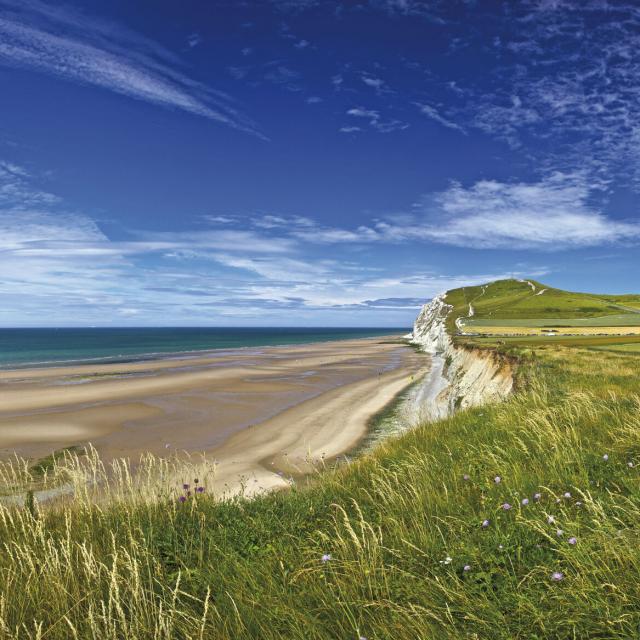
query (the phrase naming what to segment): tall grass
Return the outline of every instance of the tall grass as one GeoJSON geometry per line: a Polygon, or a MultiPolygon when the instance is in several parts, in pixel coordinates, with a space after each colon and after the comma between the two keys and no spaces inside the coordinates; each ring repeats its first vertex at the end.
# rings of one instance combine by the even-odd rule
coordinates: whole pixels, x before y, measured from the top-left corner
{"type": "Polygon", "coordinates": [[[35,487],[34,504],[0,506],[0,638],[161,638],[272,639],[591,638],[636,638],[640,628],[640,438],[639,358],[632,355],[570,350],[537,350],[520,366],[521,390],[506,403],[465,411],[449,419],[425,425],[380,445],[373,453],[288,491],[247,499],[216,500],[204,490],[179,503],[183,482],[205,484],[216,469],[204,461],[183,462],[145,459],[133,469],[123,461],[106,470],[92,450],[85,456],[71,452],[55,462],[45,478],[36,476],[19,460],[0,469],[5,494],[19,486],[35,487]],[[56,508],[37,506],[38,490],[70,484],[74,491],[57,498],[56,508]]]}

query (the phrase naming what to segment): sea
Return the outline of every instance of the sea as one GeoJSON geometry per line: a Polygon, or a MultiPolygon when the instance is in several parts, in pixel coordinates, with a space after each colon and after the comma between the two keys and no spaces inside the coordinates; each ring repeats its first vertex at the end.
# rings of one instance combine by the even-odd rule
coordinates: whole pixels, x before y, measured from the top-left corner
{"type": "Polygon", "coordinates": [[[405,328],[198,328],[0,328],[0,369],[12,369],[30,367],[51,367],[85,363],[118,363],[192,355],[214,351],[242,348],[300,344],[404,334],[409,331],[405,328]]]}

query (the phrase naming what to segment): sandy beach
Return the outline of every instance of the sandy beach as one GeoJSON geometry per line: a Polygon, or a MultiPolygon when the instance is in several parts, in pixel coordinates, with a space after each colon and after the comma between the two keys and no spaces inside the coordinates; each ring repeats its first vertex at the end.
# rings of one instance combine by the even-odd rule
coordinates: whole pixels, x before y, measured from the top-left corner
{"type": "Polygon", "coordinates": [[[92,443],[106,461],[120,456],[135,459],[145,451],[162,457],[184,452],[204,452],[218,461],[216,481],[218,491],[233,490],[242,482],[250,492],[287,484],[284,477],[309,471],[314,464],[334,457],[354,447],[366,434],[368,420],[383,408],[415,378],[429,371],[430,359],[394,339],[382,337],[281,347],[241,349],[197,356],[121,364],[86,365],[0,372],[0,459],[16,454],[36,459],[63,447],[92,443]]]}

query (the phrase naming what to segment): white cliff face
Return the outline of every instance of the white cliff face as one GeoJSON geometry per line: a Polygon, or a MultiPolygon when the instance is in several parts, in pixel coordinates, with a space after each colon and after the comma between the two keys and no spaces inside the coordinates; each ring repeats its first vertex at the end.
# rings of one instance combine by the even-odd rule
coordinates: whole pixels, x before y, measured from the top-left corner
{"type": "Polygon", "coordinates": [[[445,323],[448,315],[452,309],[451,305],[446,304],[445,299],[445,293],[435,297],[431,302],[424,305],[414,324],[413,332],[411,335],[411,342],[421,347],[423,351],[433,354],[442,352],[450,345],[451,341],[446,329],[445,323]]]}
{"type": "Polygon", "coordinates": [[[446,320],[453,307],[446,303],[446,293],[436,297],[423,307],[414,324],[411,341],[433,357],[433,370],[414,395],[416,403],[420,405],[416,409],[421,415],[434,419],[453,414],[456,410],[502,400],[511,392],[513,385],[513,378],[510,364],[500,359],[492,352],[479,349],[471,349],[455,346],[446,329],[446,320]]]}

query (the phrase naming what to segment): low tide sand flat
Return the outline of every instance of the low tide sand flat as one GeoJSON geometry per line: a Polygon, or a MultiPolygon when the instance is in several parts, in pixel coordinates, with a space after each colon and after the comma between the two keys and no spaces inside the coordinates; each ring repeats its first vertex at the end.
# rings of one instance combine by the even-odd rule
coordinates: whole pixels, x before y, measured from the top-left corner
{"type": "Polygon", "coordinates": [[[17,454],[37,458],[65,446],[92,442],[105,460],[126,456],[134,459],[145,451],[164,456],[180,452],[204,451],[219,460],[218,488],[235,487],[243,476],[250,491],[285,484],[282,475],[307,471],[309,460],[334,457],[355,445],[365,435],[368,418],[379,411],[416,377],[428,369],[429,359],[391,338],[372,338],[302,345],[231,351],[218,355],[122,364],[72,366],[53,369],[28,369],[0,372],[0,458],[17,454]]]}

